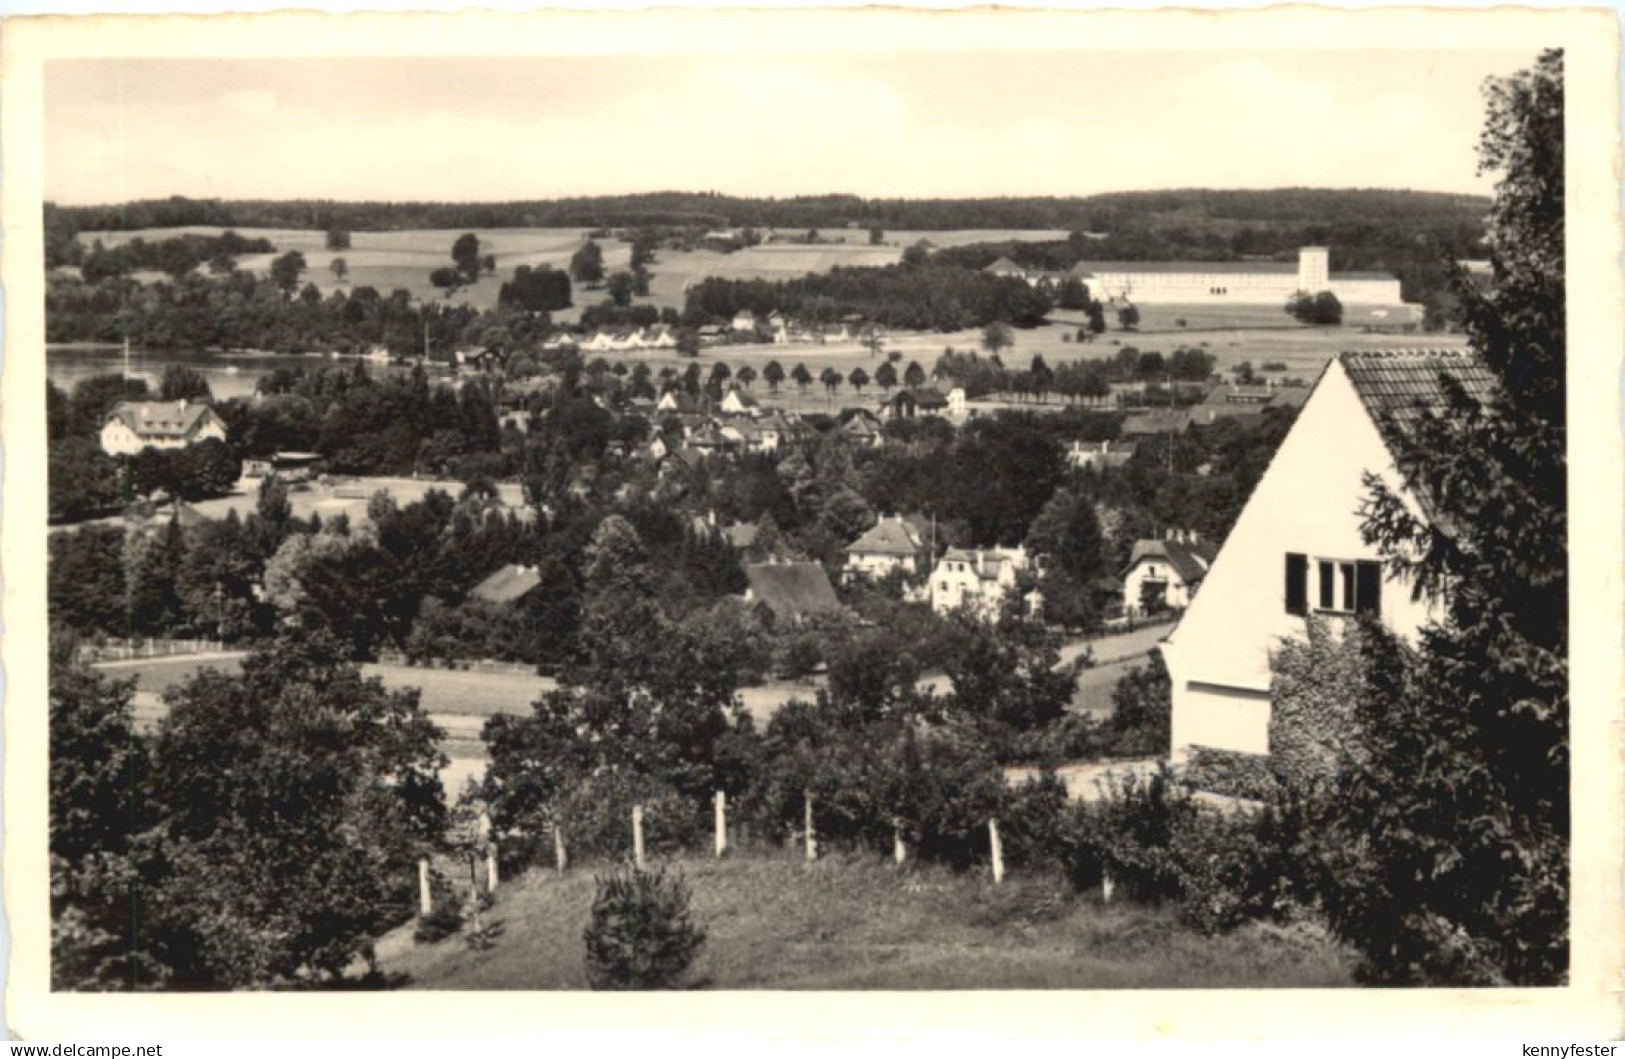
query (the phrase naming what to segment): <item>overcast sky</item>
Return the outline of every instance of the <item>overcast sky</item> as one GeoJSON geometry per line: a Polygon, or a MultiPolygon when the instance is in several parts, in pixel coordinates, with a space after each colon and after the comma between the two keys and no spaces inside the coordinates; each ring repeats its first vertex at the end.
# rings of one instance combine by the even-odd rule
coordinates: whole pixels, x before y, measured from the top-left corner
{"type": "Polygon", "coordinates": [[[673,189],[784,196],[836,191],[878,196],[1070,195],[1177,187],[1361,186],[1488,193],[1490,184],[1476,175],[1474,146],[1482,119],[1481,81],[1528,66],[1535,52],[1102,52],[902,55],[355,60],[121,60],[54,62],[47,68],[46,190],[54,202],[80,204],[163,197],[499,200],[673,189]]]}

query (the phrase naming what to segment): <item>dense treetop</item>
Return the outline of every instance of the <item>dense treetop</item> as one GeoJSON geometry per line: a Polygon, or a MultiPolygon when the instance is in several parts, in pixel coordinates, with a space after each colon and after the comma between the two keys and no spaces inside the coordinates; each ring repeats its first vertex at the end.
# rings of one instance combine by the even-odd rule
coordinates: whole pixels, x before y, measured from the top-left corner
{"type": "Polygon", "coordinates": [[[1201,227],[1294,225],[1388,218],[1400,223],[1481,222],[1488,202],[1477,196],[1378,189],[1285,188],[1264,190],[1185,189],[1151,192],[1122,192],[1080,197],[1008,197],[965,199],[868,198],[839,194],[750,199],[713,193],[671,191],[509,202],[341,202],[326,200],[209,200],[178,197],[96,206],[46,208],[78,230],[119,230],[196,225],[362,231],[418,228],[603,227],[666,224],[806,228],[878,227],[882,229],[1051,228],[1102,231],[1116,228],[1136,215],[1201,227]]]}

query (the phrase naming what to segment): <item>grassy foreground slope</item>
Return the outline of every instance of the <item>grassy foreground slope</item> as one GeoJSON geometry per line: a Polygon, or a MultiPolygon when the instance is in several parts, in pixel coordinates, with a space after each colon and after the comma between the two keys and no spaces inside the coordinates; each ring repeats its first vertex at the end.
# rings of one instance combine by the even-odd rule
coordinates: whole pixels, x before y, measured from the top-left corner
{"type": "MultiPolygon", "coordinates": [[[[1012,875],[996,889],[983,873],[959,875],[936,867],[897,869],[881,857],[836,853],[808,867],[793,853],[768,851],[720,861],[694,855],[676,861],[691,885],[695,918],[709,931],[709,941],[690,975],[692,986],[713,989],[845,990],[1247,987],[1330,987],[1352,985],[1349,957],[1334,943],[1312,932],[1252,925],[1224,937],[1207,938],[1180,925],[1172,910],[1100,905],[1098,895],[1079,897],[1060,881],[1012,875]]],[[[537,870],[504,885],[489,916],[501,923],[501,933],[490,951],[473,951],[457,936],[434,945],[412,945],[409,927],[380,944],[380,960],[387,975],[406,974],[408,989],[586,989],[582,938],[594,889],[591,867],[573,868],[563,876],[537,870]]]]}

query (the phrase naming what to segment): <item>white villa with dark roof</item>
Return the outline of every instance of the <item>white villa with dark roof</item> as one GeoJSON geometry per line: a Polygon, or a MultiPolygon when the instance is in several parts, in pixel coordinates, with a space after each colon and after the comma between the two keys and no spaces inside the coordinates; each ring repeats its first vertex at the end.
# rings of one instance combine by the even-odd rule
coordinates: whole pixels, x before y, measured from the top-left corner
{"type": "MultiPolygon", "coordinates": [[[[1023,547],[952,548],[943,555],[931,574],[929,587],[932,609],[938,613],[950,613],[963,608],[985,619],[995,617],[1018,587],[1022,576],[1030,570],[1037,574],[1039,566],[1023,547]]],[[[1034,588],[1024,597],[1028,613],[1035,614],[1042,610],[1042,595],[1034,588]]]]}
{"type": "Polygon", "coordinates": [[[1190,605],[1214,558],[1211,546],[1188,538],[1181,534],[1171,534],[1165,538],[1136,541],[1129,562],[1122,574],[1124,613],[1131,615],[1147,614],[1162,608],[1182,610],[1190,605]]]}
{"type": "Polygon", "coordinates": [[[211,438],[224,442],[227,436],[227,425],[209,405],[183,400],[168,402],[122,402],[113,408],[101,429],[100,441],[103,451],[112,456],[135,454],[146,448],[179,449],[211,438]]]}
{"type": "Polygon", "coordinates": [[[1431,611],[1387,570],[1377,549],[1363,540],[1361,510],[1368,494],[1364,474],[1374,474],[1424,518],[1428,500],[1405,488],[1386,439],[1425,409],[1443,407],[1442,373],[1450,375],[1476,397],[1488,393],[1491,377],[1472,353],[1461,349],[1344,353],[1328,364],[1207,573],[1201,590],[1161,648],[1172,682],[1172,757],[1176,764],[1186,761],[1195,747],[1266,755],[1270,748],[1271,682],[1270,653],[1282,639],[1303,636],[1307,617],[1319,616],[1336,627],[1367,613],[1404,638],[1415,638],[1431,611]]]}
{"type": "Polygon", "coordinates": [[[847,547],[843,576],[860,575],[879,578],[899,570],[911,575],[919,572],[928,556],[929,545],[917,527],[900,516],[881,516],[877,523],[847,547]]]}

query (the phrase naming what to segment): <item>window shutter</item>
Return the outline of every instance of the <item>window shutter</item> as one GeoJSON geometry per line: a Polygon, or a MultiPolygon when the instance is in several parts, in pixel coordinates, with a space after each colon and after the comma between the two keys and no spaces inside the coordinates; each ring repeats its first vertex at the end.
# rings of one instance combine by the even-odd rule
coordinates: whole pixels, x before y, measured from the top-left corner
{"type": "Polygon", "coordinates": [[[1380,562],[1362,561],[1357,564],[1356,613],[1381,617],[1381,597],[1382,567],[1380,562]]]}
{"type": "Polygon", "coordinates": [[[1308,560],[1306,555],[1295,553],[1287,553],[1285,560],[1285,596],[1287,613],[1301,616],[1306,615],[1308,610],[1307,589],[1308,560]]]}

